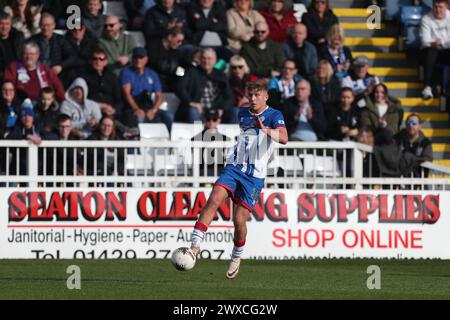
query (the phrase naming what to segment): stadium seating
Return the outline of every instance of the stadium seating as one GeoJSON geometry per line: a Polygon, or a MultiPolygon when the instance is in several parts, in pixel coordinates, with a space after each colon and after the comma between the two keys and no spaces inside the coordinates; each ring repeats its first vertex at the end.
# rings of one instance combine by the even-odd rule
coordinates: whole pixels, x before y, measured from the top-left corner
{"type": "Polygon", "coordinates": [[[170,137],[172,141],[186,140],[190,141],[193,137],[202,132],[203,128],[203,124],[199,123],[192,124],[188,123],[173,123],[171,133],[171,137],[170,137]]]}
{"type": "Polygon", "coordinates": [[[139,126],[140,135],[141,139],[158,140],[158,141],[163,140],[169,140],[170,138],[169,132],[165,124],[161,123],[140,123],[139,126]]]}
{"type": "Polygon", "coordinates": [[[231,139],[236,139],[236,137],[240,134],[240,130],[239,125],[235,124],[219,124],[218,129],[219,133],[220,133],[230,138],[231,139]]]}

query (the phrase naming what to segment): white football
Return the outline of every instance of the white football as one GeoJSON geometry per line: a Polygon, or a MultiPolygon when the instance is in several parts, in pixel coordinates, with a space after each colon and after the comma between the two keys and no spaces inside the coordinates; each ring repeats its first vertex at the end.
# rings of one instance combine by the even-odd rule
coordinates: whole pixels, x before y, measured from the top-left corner
{"type": "Polygon", "coordinates": [[[176,269],[182,271],[186,271],[192,269],[195,265],[196,261],[196,257],[192,251],[192,250],[186,247],[182,247],[177,249],[172,253],[172,257],[171,260],[176,269]]]}

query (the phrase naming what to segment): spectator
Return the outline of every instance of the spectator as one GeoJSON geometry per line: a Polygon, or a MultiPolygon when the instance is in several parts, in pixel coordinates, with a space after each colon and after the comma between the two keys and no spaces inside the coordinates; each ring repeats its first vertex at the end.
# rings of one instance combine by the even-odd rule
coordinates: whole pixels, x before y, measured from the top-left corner
{"type": "Polygon", "coordinates": [[[192,123],[196,121],[201,121],[205,111],[212,108],[218,110],[221,117],[225,114],[229,114],[230,110],[233,106],[233,99],[231,90],[226,77],[223,72],[213,68],[217,61],[217,57],[215,52],[212,48],[202,49],[201,56],[200,66],[191,68],[187,71],[185,76],[180,78],[176,85],[175,93],[180,100],[180,105],[175,116],[176,121],[192,123]]]}
{"type": "MultiPolygon", "coordinates": [[[[200,162],[200,176],[218,176],[224,166],[224,160],[225,148],[209,149],[211,148],[202,148],[200,151],[201,158],[200,162]]],[[[205,112],[204,128],[201,132],[190,140],[195,141],[207,141],[205,142],[214,141],[230,141],[231,139],[218,131],[218,126],[220,125],[221,121],[218,111],[215,109],[210,109],[205,112]]]]}
{"type": "Polygon", "coordinates": [[[251,74],[248,66],[246,62],[240,55],[235,55],[231,57],[229,64],[228,76],[229,78],[229,84],[234,96],[234,107],[232,112],[232,118],[227,121],[233,123],[238,123],[238,117],[239,107],[249,106],[249,101],[247,95],[247,85],[249,82],[257,80],[257,77],[251,74]]]}
{"type": "MultiPolygon", "coordinates": [[[[121,175],[124,173],[125,151],[123,148],[105,148],[88,148],[86,156],[87,158],[87,175],[96,175],[100,176],[121,175]]],[[[104,116],[100,121],[98,128],[89,136],[88,140],[97,141],[105,141],[120,140],[116,133],[115,120],[109,116],[104,116]]]]}
{"type": "MultiPolygon", "coordinates": [[[[12,140],[26,140],[32,144],[39,145],[41,142],[41,136],[42,128],[39,123],[34,123],[34,118],[35,114],[33,110],[33,106],[30,99],[25,99],[21,107],[20,120],[7,136],[7,139],[12,140]]],[[[26,175],[28,171],[28,148],[14,148],[11,151],[11,161],[10,174],[14,175],[18,174],[22,175],[26,175]],[[19,167],[16,166],[18,162],[19,167]]]]}
{"type": "Polygon", "coordinates": [[[238,53],[241,49],[243,44],[251,40],[254,35],[254,30],[257,23],[266,21],[260,13],[253,9],[253,0],[234,0],[233,8],[227,9],[228,38],[229,49],[234,53],[238,53]]]}
{"type": "Polygon", "coordinates": [[[67,29],[67,22],[72,11],[68,14],[67,10],[69,6],[75,5],[81,8],[85,5],[85,0],[32,0],[32,3],[36,3],[40,2],[44,4],[43,5],[42,12],[47,12],[51,14],[55,18],[57,27],[59,29],[67,29]]]}
{"type": "Polygon", "coordinates": [[[10,63],[5,71],[4,79],[13,83],[18,91],[19,96],[27,97],[34,101],[39,99],[41,89],[45,87],[51,87],[55,92],[56,97],[59,103],[64,100],[64,88],[60,80],[50,67],[46,65],[38,63],[40,53],[39,46],[32,42],[28,42],[24,46],[22,61],[10,63]]]}
{"type": "Polygon", "coordinates": [[[221,3],[215,0],[195,0],[197,1],[192,1],[187,11],[188,20],[190,28],[192,31],[192,42],[194,45],[202,47],[225,48],[227,41],[227,20],[225,10],[221,3]]]}
{"type": "Polygon", "coordinates": [[[297,23],[290,28],[289,35],[289,41],[283,45],[283,50],[286,58],[294,60],[297,66],[299,74],[303,77],[309,79],[313,77],[318,65],[318,56],[316,48],[310,42],[306,41],[307,35],[307,30],[305,24],[297,23]]]}
{"type": "Polygon", "coordinates": [[[424,64],[424,89],[422,92],[423,99],[429,99],[433,98],[433,92],[432,88],[434,79],[436,78],[435,67],[437,63],[450,65],[450,12],[448,2],[448,0],[433,0],[432,11],[425,15],[422,19],[420,31],[422,46],[422,52],[424,64]]]}
{"type": "MultiPolygon", "coordinates": [[[[395,138],[402,152],[407,152],[412,154],[423,159],[423,161],[433,161],[433,156],[432,143],[430,139],[426,137],[421,129],[421,120],[419,114],[413,113],[407,117],[406,122],[406,128],[401,130],[395,138]]],[[[413,173],[414,173],[414,177],[422,177],[421,168],[416,168],[413,173]]],[[[428,177],[428,170],[424,170],[424,177],[428,177]]]]}
{"type": "Polygon", "coordinates": [[[120,80],[124,97],[128,107],[124,111],[123,116],[125,124],[130,127],[137,127],[138,123],[147,122],[161,122],[165,124],[170,132],[173,120],[173,116],[169,111],[159,109],[164,101],[161,84],[158,76],[156,72],[146,66],[148,62],[148,54],[146,49],[142,47],[138,47],[133,50],[132,62],[132,66],[124,68],[120,76],[120,80]]]}
{"type": "Polygon", "coordinates": [[[174,91],[176,80],[185,74],[185,69],[190,65],[190,56],[180,48],[184,40],[184,35],[181,29],[176,27],[171,29],[165,37],[161,39],[155,39],[149,43],[147,43],[147,49],[149,57],[149,67],[156,71],[159,75],[162,86],[164,92],[170,92],[174,91]]]}
{"type": "Polygon", "coordinates": [[[156,0],[128,0],[123,2],[127,13],[129,24],[129,29],[136,30],[142,30],[144,23],[144,19],[147,11],[156,5],[156,0]]]}
{"type": "Polygon", "coordinates": [[[100,38],[99,43],[100,47],[107,53],[108,61],[109,65],[113,68],[113,72],[118,76],[120,72],[130,61],[132,51],[136,45],[134,39],[129,35],[124,34],[122,30],[122,24],[117,16],[107,16],[105,22],[105,28],[103,36],[100,38]]]}
{"type": "Polygon", "coordinates": [[[281,45],[272,41],[273,40],[268,39],[268,25],[264,22],[258,22],[255,27],[255,35],[249,42],[244,44],[240,54],[246,61],[250,69],[251,73],[260,78],[269,78],[279,76],[285,59],[281,45]]]}
{"type": "Polygon", "coordinates": [[[347,76],[350,67],[353,60],[352,54],[350,49],[346,46],[344,46],[344,31],[342,27],[338,24],[331,26],[326,36],[327,41],[325,45],[321,46],[319,53],[319,58],[327,60],[332,65],[336,78],[341,79],[347,76]]]}
{"type": "Polygon", "coordinates": [[[371,127],[374,132],[380,129],[388,129],[394,134],[398,133],[401,124],[403,112],[401,108],[400,100],[393,96],[389,96],[387,87],[383,84],[379,84],[375,86],[372,95],[365,97],[366,107],[361,110],[361,125],[371,127]]]}
{"type": "Polygon", "coordinates": [[[146,37],[146,41],[149,42],[156,38],[162,38],[167,35],[167,32],[171,29],[175,27],[181,28],[186,37],[190,40],[191,32],[188,25],[186,9],[175,2],[175,0],[156,0],[156,5],[147,11],[144,21],[143,31],[146,37]]]}
{"type": "Polygon", "coordinates": [[[328,0],[312,0],[307,12],[302,16],[302,23],[307,27],[308,33],[308,37],[307,39],[317,47],[326,43],[326,35],[328,31],[331,26],[339,23],[338,18],[334,14],[330,8],[328,0]]]}
{"type": "Polygon", "coordinates": [[[327,123],[323,107],[318,101],[311,99],[311,90],[310,83],[306,80],[302,79],[295,85],[295,96],[288,99],[284,104],[283,109],[283,113],[290,140],[295,141],[317,141],[320,139],[324,139],[327,126],[327,123]]]}
{"type": "Polygon", "coordinates": [[[268,8],[261,11],[261,14],[265,19],[269,27],[269,38],[274,41],[278,43],[282,44],[288,41],[288,34],[287,32],[291,26],[295,25],[297,21],[294,15],[294,12],[289,6],[288,0],[268,0],[269,6],[268,8]]]}
{"type": "MultiPolygon", "coordinates": [[[[378,166],[373,152],[362,151],[363,159],[363,177],[379,177],[380,175],[378,166]]],[[[359,133],[357,137],[357,142],[368,145],[372,147],[374,146],[374,133],[370,127],[362,127],[359,129],[359,133]]],[[[378,189],[381,187],[378,185],[363,185],[363,189],[378,189]]]]}
{"type": "Polygon", "coordinates": [[[8,134],[11,130],[15,126],[20,113],[20,103],[16,95],[15,85],[10,81],[4,81],[1,87],[2,90],[1,95],[0,123],[0,139],[4,139],[8,134]]]}
{"type": "Polygon", "coordinates": [[[268,85],[268,92],[269,96],[268,105],[277,109],[282,110],[282,104],[289,98],[295,96],[295,85],[301,78],[297,73],[297,68],[294,60],[286,59],[284,63],[281,76],[271,78],[268,85]]]}
{"type": "Polygon", "coordinates": [[[87,68],[79,74],[87,83],[89,93],[88,98],[98,103],[102,113],[105,115],[113,116],[121,112],[123,108],[121,89],[119,80],[107,65],[107,58],[106,53],[103,49],[96,48],[92,53],[87,68]]]}
{"type": "Polygon", "coordinates": [[[16,60],[22,56],[22,49],[24,41],[24,37],[22,33],[14,28],[12,28],[12,18],[7,14],[3,12],[0,12],[0,78],[3,78],[3,74],[5,69],[7,65],[16,60]]]}
{"type": "Polygon", "coordinates": [[[329,62],[325,60],[321,60],[319,64],[314,77],[311,82],[312,90],[312,96],[316,99],[321,101],[324,107],[327,112],[339,101],[340,97],[340,93],[341,87],[339,81],[334,77],[334,73],[332,68],[329,62]]]}
{"type": "Polygon", "coordinates": [[[340,102],[335,106],[329,110],[328,117],[328,133],[327,135],[330,139],[338,141],[343,141],[356,140],[359,133],[360,121],[360,109],[353,104],[354,100],[353,92],[351,88],[342,88],[340,95],[340,102]]]}
{"type": "Polygon", "coordinates": [[[35,42],[40,47],[40,62],[51,67],[55,74],[59,75],[67,65],[71,64],[75,59],[72,49],[69,44],[62,35],[56,34],[54,32],[56,24],[53,16],[48,13],[43,13],[41,19],[40,24],[41,32],[31,37],[31,41],[35,42]]]}
{"type": "Polygon", "coordinates": [[[82,19],[79,28],[74,28],[68,31],[65,36],[65,40],[72,53],[72,58],[70,62],[66,64],[64,72],[62,77],[65,81],[65,83],[72,82],[89,64],[89,60],[93,52],[97,45],[98,40],[87,30],[84,24],[85,23],[82,19]]]}
{"type": "Polygon", "coordinates": [[[25,38],[28,38],[35,34],[40,32],[39,24],[41,17],[42,5],[36,6],[31,6],[31,0],[12,0],[10,6],[5,6],[3,10],[12,17],[12,26],[19,31],[23,33],[25,38]]]}
{"type": "Polygon", "coordinates": [[[65,100],[61,106],[61,113],[65,114],[71,117],[73,121],[73,132],[81,139],[85,139],[90,135],[97,125],[102,116],[99,106],[96,102],[87,98],[88,94],[88,88],[85,80],[81,78],[77,78],[69,87],[65,95],[65,100]]]}
{"type": "Polygon", "coordinates": [[[372,93],[376,85],[380,83],[378,77],[368,73],[369,61],[367,57],[363,55],[358,55],[353,62],[352,67],[349,73],[345,78],[341,79],[341,87],[351,87],[355,96],[355,101],[359,107],[364,107],[364,96],[372,93]]]}
{"type": "Polygon", "coordinates": [[[55,100],[55,93],[53,89],[49,87],[41,89],[40,99],[35,106],[35,122],[40,124],[42,126],[42,130],[46,132],[52,132],[56,127],[57,123],[57,119],[60,113],[60,107],[59,103],[55,100]]]}
{"type": "MultiPolygon", "coordinates": [[[[82,15],[82,20],[87,30],[94,36],[98,39],[102,36],[106,19],[106,15],[102,14],[103,9],[102,0],[88,0],[83,8],[82,15]]],[[[129,1],[124,1],[125,4],[129,1]]]]}
{"type": "MultiPolygon", "coordinates": [[[[76,148],[70,147],[60,147],[56,148],[46,148],[44,152],[46,152],[47,165],[46,170],[47,174],[74,176],[77,172],[77,159],[76,148]],[[56,152],[56,156],[55,158],[54,152],[56,152]]],[[[52,132],[43,132],[42,136],[43,140],[77,141],[79,137],[73,133],[73,125],[71,117],[65,114],[60,114],[57,118],[55,123],[56,127],[52,132]]],[[[66,187],[71,187],[74,185],[70,183],[66,187]]]]}

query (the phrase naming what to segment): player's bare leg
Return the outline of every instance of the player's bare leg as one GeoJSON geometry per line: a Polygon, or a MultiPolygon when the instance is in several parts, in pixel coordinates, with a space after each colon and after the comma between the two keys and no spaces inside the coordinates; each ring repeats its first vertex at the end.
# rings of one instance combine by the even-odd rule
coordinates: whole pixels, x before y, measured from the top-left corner
{"type": "Polygon", "coordinates": [[[249,217],[251,211],[242,205],[238,205],[235,213],[233,221],[235,229],[234,234],[234,245],[232,253],[231,259],[226,275],[227,279],[232,279],[236,277],[239,271],[240,264],[241,258],[243,252],[247,234],[247,225],[246,223],[249,217]]]}
{"type": "Polygon", "coordinates": [[[200,213],[197,221],[194,227],[191,239],[191,249],[196,257],[200,252],[200,245],[206,232],[208,227],[211,223],[218,208],[228,196],[228,191],[224,187],[215,185],[212,191],[205,206],[200,213]]]}

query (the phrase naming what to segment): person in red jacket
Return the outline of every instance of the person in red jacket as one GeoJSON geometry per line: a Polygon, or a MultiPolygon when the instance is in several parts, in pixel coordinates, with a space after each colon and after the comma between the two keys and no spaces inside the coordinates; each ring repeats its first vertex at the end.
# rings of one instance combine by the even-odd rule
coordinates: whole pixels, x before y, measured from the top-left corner
{"type": "Polygon", "coordinates": [[[22,61],[12,61],[7,67],[4,74],[4,81],[11,81],[15,86],[21,98],[29,98],[33,101],[38,101],[40,96],[41,89],[47,87],[51,87],[55,92],[56,99],[61,103],[64,99],[64,95],[65,93],[63,85],[57,75],[53,72],[49,66],[38,63],[40,52],[38,45],[32,42],[30,42],[26,44],[25,43],[22,57],[22,61]]]}
{"type": "Polygon", "coordinates": [[[297,24],[297,21],[294,15],[294,11],[288,6],[288,0],[268,0],[268,8],[261,11],[261,15],[264,17],[269,27],[269,38],[274,41],[280,43],[286,43],[288,40],[288,28],[293,25],[297,24]]]}

